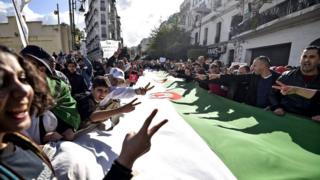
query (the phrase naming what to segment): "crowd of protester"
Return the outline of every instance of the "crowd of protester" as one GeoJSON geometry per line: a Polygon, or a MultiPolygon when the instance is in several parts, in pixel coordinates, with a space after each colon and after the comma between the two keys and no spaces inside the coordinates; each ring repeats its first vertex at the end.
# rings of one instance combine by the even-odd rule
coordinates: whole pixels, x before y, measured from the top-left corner
{"type": "MultiPolygon", "coordinates": [[[[196,60],[168,60],[161,62],[155,60],[141,61],[138,56],[131,60],[125,49],[119,49],[113,56],[106,60],[100,59],[89,60],[78,52],[62,53],[50,55],[46,50],[38,46],[30,45],[24,48],[17,54],[7,47],[0,44],[0,178],[51,179],[55,177],[54,170],[49,159],[39,146],[54,141],[73,141],[82,130],[93,128],[98,128],[109,131],[115,127],[123,114],[132,112],[139,103],[137,98],[126,104],[121,103],[121,99],[144,95],[154,87],[149,84],[144,87],[137,88],[133,87],[146,68],[166,71],[173,76],[184,79],[189,83],[196,83],[202,88],[211,93],[231,99],[240,103],[244,103],[271,111],[277,115],[283,115],[288,112],[308,117],[316,121],[320,121],[319,105],[320,74],[319,68],[320,58],[320,48],[315,46],[307,47],[302,53],[299,67],[283,66],[275,67],[271,66],[270,59],[265,56],[256,57],[250,66],[237,64],[227,67],[220,61],[201,56],[196,60]],[[102,122],[111,121],[111,126],[107,130],[102,122]]],[[[150,124],[158,110],[154,110],[137,133],[130,133],[125,137],[120,155],[114,162],[105,179],[128,179],[132,178],[131,169],[135,160],[149,150],[151,137],[168,121],[164,120],[150,129],[150,124]]]]}
{"type": "MultiPolygon", "coordinates": [[[[138,62],[139,57],[129,62],[126,56],[125,50],[120,49],[105,63],[98,60],[90,61],[77,52],[67,54],[51,55],[41,47],[33,45],[29,45],[17,53],[5,46],[0,45],[0,175],[0,179],[54,179],[54,169],[49,159],[41,147],[47,143],[59,141],[72,141],[84,130],[97,127],[106,131],[110,130],[119,123],[119,117],[124,113],[128,113],[134,110],[141,103],[135,99],[129,103],[122,105],[120,99],[134,97],[138,95],[144,95],[154,87],[149,84],[144,87],[138,88],[130,87],[136,83],[139,77],[143,72],[138,62]],[[103,122],[108,120],[112,121],[112,126],[106,129],[103,122]]],[[[140,130],[136,133],[128,133],[123,142],[122,150],[104,179],[128,179],[132,178],[131,169],[137,158],[149,151],[151,138],[168,120],[164,120],[149,129],[150,124],[158,110],[154,110],[146,120],[140,130]]]]}
{"type": "Polygon", "coordinates": [[[316,46],[309,46],[302,52],[298,67],[286,66],[272,66],[269,58],[265,56],[255,57],[250,66],[243,64],[235,64],[228,67],[224,66],[222,62],[201,56],[194,61],[190,59],[186,61],[179,60],[168,60],[163,63],[155,61],[149,62],[147,66],[157,70],[164,70],[176,77],[185,79],[186,82],[192,82],[196,83],[202,88],[211,93],[231,99],[235,101],[266,109],[271,111],[275,114],[280,116],[288,112],[301,116],[308,117],[316,121],[320,121],[320,115],[319,111],[320,107],[318,95],[314,92],[314,98],[304,96],[301,89],[295,90],[299,87],[310,89],[320,90],[320,48],[316,46]],[[289,87],[290,91],[284,89],[288,89],[289,87]]]}

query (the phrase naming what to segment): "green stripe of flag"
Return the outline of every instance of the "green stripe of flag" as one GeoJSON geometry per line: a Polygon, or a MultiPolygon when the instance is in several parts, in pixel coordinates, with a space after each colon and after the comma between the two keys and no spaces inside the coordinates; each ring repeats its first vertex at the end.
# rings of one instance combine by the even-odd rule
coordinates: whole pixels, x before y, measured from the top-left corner
{"type": "Polygon", "coordinates": [[[195,85],[195,83],[189,83],[174,80],[170,78],[164,85],[171,91],[180,92],[184,96],[181,100],[173,102],[175,107],[178,112],[196,131],[204,140],[213,151],[219,156],[238,179],[246,179],[244,180],[257,179],[320,179],[320,124],[304,118],[288,114],[283,117],[276,116],[265,110],[242,104],[211,94],[195,85]]]}

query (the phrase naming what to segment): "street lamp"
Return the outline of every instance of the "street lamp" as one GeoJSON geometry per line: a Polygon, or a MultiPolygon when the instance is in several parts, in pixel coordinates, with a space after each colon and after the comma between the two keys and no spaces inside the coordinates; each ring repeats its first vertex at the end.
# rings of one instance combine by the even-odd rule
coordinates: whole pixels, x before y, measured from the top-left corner
{"type": "MultiPolygon", "coordinates": [[[[84,11],[85,13],[84,2],[85,4],[86,0],[78,0],[78,1],[80,4],[80,9],[79,7],[78,11],[83,13],[84,11]]],[[[75,8],[76,8],[76,7],[75,6],[75,8]]]]}
{"type": "Polygon", "coordinates": [[[69,9],[70,23],[71,39],[72,45],[72,49],[75,50],[75,25],[74,16],[74,12],[76,9],[76,3],[77,1],[80,2],[81,6],[80,4],[79,12],[85,12],[84,6],[83,6],[86,1],[87,0],[69,0],[69,9]]]}
{"type": "Polygon", "coordinates": [[[79,9],[79,12],[83,12],[81,13],[85,12],[85,10],[83,4],[84,3],[82,3],[79,9]]]}
{"type": "Polygon", "coordinates": [[[59,9],[59,5],[57,2],[57,8],[58,9],[54,10],[54,14],[57,15],[58,21],[58,25],[60,25],[60,20],[59,9]]]}

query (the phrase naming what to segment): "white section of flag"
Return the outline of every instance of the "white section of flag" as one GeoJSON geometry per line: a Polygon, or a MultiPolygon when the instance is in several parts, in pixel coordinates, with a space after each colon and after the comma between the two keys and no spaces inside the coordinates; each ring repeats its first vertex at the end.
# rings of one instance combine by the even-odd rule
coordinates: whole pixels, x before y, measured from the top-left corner
{"type": "MultiPolygon", "coordinates": [[[[133,167],[134,180],[196,180],[200,179],[211,180],[235,180],[236,178],[228,168],[222,161],[208,146],[202,139],[185,121],[176,111],[171,102],[165,99],[151,99],[147,96],[139,96],[139,100],[143,103],[136,107],[135,111],[125,114],[118,125],[111,131],[101,131],[96,129],[89,133],[84,133],[73,142],[63,142],[56,145],[61,148],[55,155],[52,160],[58,179],[77,179],[81,180],[90,179],[102,179],[104,175],[110,167],[113,161],[121,151],[122,143],[126,133],[132,131],[138,131],[146,118],[155,107],[159,110],[153,121],[151,126],[158,123],[165,118],[170,121],[162,127],[152,138],[152,146],[150,151],[136,161],[133,167]]],[[[165,90],[160,83],[156,83],[151,79],[156,78],[153,73],[147,73],[146,75],[139,78],[137,87],[143,87],[149,82],[156,86],[149,92],[162,92],[165,90]]],[[[124,101],[130,102],[129,99],[124,101]]]]}

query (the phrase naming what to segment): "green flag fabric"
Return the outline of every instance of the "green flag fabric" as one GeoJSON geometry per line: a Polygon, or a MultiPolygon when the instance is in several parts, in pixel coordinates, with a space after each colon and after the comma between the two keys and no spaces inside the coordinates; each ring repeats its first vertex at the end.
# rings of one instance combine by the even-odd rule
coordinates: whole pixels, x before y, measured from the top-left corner
{"type": "Polygon", "coordinates": [[[71,92],[70,87],[61,80],[51,78],[47,77],[47,83],[50,90],[51,94],[54,98],[56,105],[49,111],[52,111],[58,118],[62,120],[66,123],[71,126],[75,129],[78,129],[80,124],[80,116],[76,108],[76,102],[72,96],[71,97],[71,92]]]}
{"type": "Polygon", "coordinates": [[[272,112],[230,100],[213,94],[209,94],[206,90],[202,89],[194,82],[187,83],[182,80],[167,76],[162,73],[155,73],[158,79],[167,79],[163,85],[171,92],[176,92],[182,95],[182,99],[173,101],[174,106],[177,111],[203,139],[208,145],[219,157],[238,179],[251,180],[264,179],[268,180],[281,179],[320,179],[320,123],[296,115],[288,114],[282,117],[272,114],[272,112]]]}

